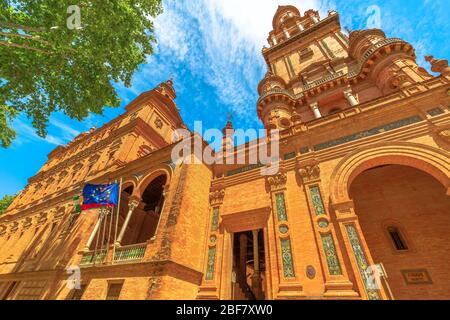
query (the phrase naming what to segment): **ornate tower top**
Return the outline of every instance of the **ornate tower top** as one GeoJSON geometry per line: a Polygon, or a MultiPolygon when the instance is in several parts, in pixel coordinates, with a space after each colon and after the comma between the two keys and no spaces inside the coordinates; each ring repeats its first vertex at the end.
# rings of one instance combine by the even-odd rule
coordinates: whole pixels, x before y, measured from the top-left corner
{"type": "Polygon", "coordinates": [[[315,120],[356,106],[361,103],[377,98],[406,87],[415,82],[421,82],[431,77],[424,69],[417,66],[414,48],[400,38],[387,38],[384,32],[378,29],[360,30],[351,32],[349,37],[342,32],[338,13],[334,10],[328,11],[328,16],[322,19],[316,10],[308,10],[303,14],[293,6],[279,6],[273,18],[273,29],[269,34],[268,41],[271,47],[261,50],[268,67],[268,72],[258,86],[259,99],[257,103],[257,114],[267,129],[287,129],[294,125],[315,120]]]}

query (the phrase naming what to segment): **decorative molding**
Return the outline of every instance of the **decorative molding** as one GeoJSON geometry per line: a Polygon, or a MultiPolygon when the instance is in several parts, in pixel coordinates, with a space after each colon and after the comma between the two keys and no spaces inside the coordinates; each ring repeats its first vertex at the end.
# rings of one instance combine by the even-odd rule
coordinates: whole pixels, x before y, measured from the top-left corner
{"type": "Polygon", "coordinates": [[[219,189],[210,193],[210,204],[213,205],[218,205],[222,204],[224,199],[225,193],[225,189],[219,189]]]}
{"type": "Polygon", "coordinates": [[[320,169],[319,165],[315,164],[317,165],[310,165],[300,168],[298,171],[301,177],[302,177],[303,183],[310,183],[315,181],[320,180],[320,169]]]}
{"type": "Polygon", "coordinates": [[[272,192],[273,191],[283,189],[286,187],[287,177],[286,173],[282,172],[279,172],[279,173],[273,176],[269,176],[267,179],[267,182],[272,192]]]}
{"type": "Polygon", "coordinates": [[[347,136],[334,140],[323,143],[318,144],[314,146],[314,151],[320,151],[326,149],[357,140],[387,132],[400,128],[423,121],[423,119],[419,115],[404,119],[381,126],[347,136]]]}

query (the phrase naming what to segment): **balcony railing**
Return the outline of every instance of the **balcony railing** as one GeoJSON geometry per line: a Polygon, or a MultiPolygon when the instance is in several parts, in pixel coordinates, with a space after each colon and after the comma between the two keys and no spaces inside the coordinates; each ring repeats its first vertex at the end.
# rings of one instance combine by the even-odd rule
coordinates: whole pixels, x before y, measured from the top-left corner
{"type": "Polygon", "coordinates": [[[84,266],[99,265],[103,263],[105,261],[106,257],[106,250],[100,250],[96,252],[92,251],[86,252],[84,253],[80,263],[80,266],[84,266]]]}
{"type": "Polygon", "coordinates": [[[120,247],[116,249],[114,257],[114,263],[126,263],[135,262],[143,259],[144,257],[147,246],[147,243],[142,243],[144,244],[139,244],[127,246],[120,247]]]}

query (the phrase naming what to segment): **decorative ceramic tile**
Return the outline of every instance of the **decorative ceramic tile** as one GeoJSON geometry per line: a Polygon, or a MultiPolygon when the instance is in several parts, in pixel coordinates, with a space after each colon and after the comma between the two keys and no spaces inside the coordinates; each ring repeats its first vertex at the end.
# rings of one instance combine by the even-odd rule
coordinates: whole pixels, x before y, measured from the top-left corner
{"type": "Polygon", "coordinates": [[[322,234],[321,236],[324,253],[326,257],[327,263],[328,268],[330,275],[342,275],[342,271],[341,268],[337,254],[335,244],[333,238],[331,234],[322,234]]]}
{"type": "Polygon", "coordinates": [[[287,217],[285,204],[285,200],[284,193],[279,193],[277,194],[276,195],[276,203],[278,220],[279,222],[283,222],[287,221],[287,217]]]}
{"type": "Polygon", "coordinates": [[[288,226],[284,225],[281,225],[279,228],[281,234],[286,234],[290,231],[289,230],[288,226]]]}
{"type": "Polygon", "coordinates": [[[300,153],[302,154],[306,154],[310,152],[309,147],[303,147],[300,149],[300,153]]]}
{"type": "Polygon", "coordinates": [[[286,278],[294,278],[295,276],[292,252],[290,239],[282,239],[281,242],[282,259],[284,276],[286,278]]]}
{"type": "Polygon", "coordinates": [[[330,223],[326,220],[319,220],[318,223],[319,228],[323,229],[328,228],[329,224],[330,223]]]}
{"type": "Polygon", "coordinates": [[[205,279],[208,280],[213,280],[214,278],[215,265],[216,247],[210,247],[208,251],[208,257],[206,274],[205,279]]]}
{"type": "Polygon", "coordinates": [[[212,223],[211,227],[211,231],[214,232],[218,230],[219,220],[219,209],[220,208],[217,207],[213,208],[212,223]]]}
{"type": "Polygon", "coordinates": [[[378,127],[351,135],[347,136],[334,140],[319,144],[314,146],[314,150],[318,151],[340,145],[349,142],[358,140],[363,138],[368,137],[386,132],[419,122],[423,120],[420,116],[416,116],[398,121],[382,126],[378,127]]]}
{"type": "Polygon", "coordinates": [[[359,270],[361,276],[367,293],[370,300],[380,300],[380,298],[377,290],[373,288],[372,279],[371,281],[370,276],[368,273],[368,269],[369,267],[366,256],[361,246],[360,241],[355,225],[350,224],[346,226],[347,231],[350,242],[356,259],[359,270]]]}
{"type": "Polygon", "coordinates": [[[296,153],[294,152],[289,153],[284,155],[284,160],[288,160],[292,159],[296,157],[296,153]]]}
{"type": "Polygon", "coordinates": [[[263,167],[264,166],[266,166],[263,164],[253,164],[255,165],[251,165],[233,170],[227,172],[226,176],[231,176],[239,174],[246,172],[263,167]]]}
{"type": "Polygon", "coordinates": [[[327,214],[326,213],[325,208],[323,202],[320,190],[321,189],[317,186],[311,186],[310,189],[310,193],[314,208],[315,214],[318,216],[327,214]]]}
{"type": "Polygon", "coordinates": [[[427,111],[427,112],[429,115],[434,117],[440,115],[444,113],[445,112],[441,109],[439,108],[436,108],[432,109],[427,111]]]}

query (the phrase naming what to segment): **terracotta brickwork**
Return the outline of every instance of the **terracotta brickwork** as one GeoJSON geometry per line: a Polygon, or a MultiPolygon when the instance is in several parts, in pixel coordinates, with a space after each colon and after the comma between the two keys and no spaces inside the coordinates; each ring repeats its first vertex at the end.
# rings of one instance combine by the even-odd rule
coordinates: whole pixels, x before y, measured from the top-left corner
{"type": "MultiPolygon", "coordinates": [[[[401,39],[387,38],[382,30],[359,30],[346,34],[341,29],[338,12],[332,11],[323,18],[314,9],[302,13],[293,6],[280,6],[275,14],[267,46],[261,51],[269,69],[258,88],[257,114],[267,130],[280,129],[280,168],[274,175],[262,175],[263,165],[199,164],[174,163],[170,155],[177,142],[173,140],[174,130],[186,128],[175,104],[176,93],[170,80],[136,98],[122,115],[100,128],[94,128],[50,153],[47,161],[0,219],[0,299],[290,299],[411,299],[450,298],[448,246],[450,179],[450,71],[447,61],[428,56],[434,75],[417,65],[414,47],[401,39]],[[97,209],[76,213],[74,200],[86,183],[109,183],[121,180],[121,209],[111,212],[97,209]],[[376,282],[371,267],[376,265],[385,269],[387,276],[376,282]],[[79,276],[81,290],[70,287],[79,276]]],[[[246,153],[254,152],[253,146],[245,145],[246,153]]]]}

